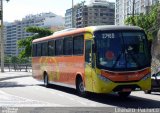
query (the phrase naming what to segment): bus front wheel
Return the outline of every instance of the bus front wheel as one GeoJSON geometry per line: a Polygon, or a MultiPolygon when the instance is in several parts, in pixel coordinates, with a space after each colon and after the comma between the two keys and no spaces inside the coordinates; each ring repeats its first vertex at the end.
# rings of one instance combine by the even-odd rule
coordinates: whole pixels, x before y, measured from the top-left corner
{"type": "Polygon", "coordinates": [[[132,92],[118,92],[118,95],[123,98],[124,98],[128,97],[131,93],[132,92]]]}
{"type": "Polygon", "coordinates": [[[79,96],[85,97],[86,96],[86,92],[84,86],[82,78],[79,77],[76,82],[76,89],[79,96]]]}

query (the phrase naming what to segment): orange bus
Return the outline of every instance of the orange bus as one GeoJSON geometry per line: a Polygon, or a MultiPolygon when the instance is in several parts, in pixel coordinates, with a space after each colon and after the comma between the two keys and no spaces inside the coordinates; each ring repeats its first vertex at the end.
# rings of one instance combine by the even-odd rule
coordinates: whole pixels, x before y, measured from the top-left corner
{"type": "Polygon", "coordinates": [[[140,90],[144,91],[151,88],[151,68],[150,70],[151,62],[151,56],[148,45],[147,37],[143,29],[133,26],[109,26],[105,25],[103,26],[93,26],[89,27],[66,30],[54,33],[53,35],[33,40],[32,45],[32,61],[33,77],[38,80],[43,81],[45,86],[48,87],[49,84],[54,84],[74,88],[76,89],[79,95],[84,96],[87,92],[102,93],[110,93],[115,92],[119,94],[119,96],[126,97],[130,95],[131,91],[140,90]]]}

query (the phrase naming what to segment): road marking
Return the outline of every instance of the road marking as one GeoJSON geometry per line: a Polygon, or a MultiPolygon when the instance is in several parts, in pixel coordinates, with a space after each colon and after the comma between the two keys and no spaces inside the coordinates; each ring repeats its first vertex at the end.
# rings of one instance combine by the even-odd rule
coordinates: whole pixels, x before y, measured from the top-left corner
{"type": "Polygon", "coordinates": [[[52,104],[47,102],[34,100],[28,99],[26,98],[13,95],[12,95],[0,90],[0,96],[1,94],[0,99],[0,106],[12,106],[17,107],[15,106],[20,107],[65,107],[63,104],[63,106],[59,104],[52,104]]]}

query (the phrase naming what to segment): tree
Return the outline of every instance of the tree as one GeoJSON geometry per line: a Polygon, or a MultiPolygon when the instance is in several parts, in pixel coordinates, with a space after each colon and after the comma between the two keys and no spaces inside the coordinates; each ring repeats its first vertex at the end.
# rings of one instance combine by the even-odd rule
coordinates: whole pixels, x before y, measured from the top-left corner
{"type": "Polygon", "coordinates": [[[53,35],[53,32],[49,30],[44,28],[36,27],[32,26],[34,27],[30,27],[26,28],[26,31],[34,34],[35,35],[19,40],[18,43],[18,47],[22,49],[22,50],[19,55],[21,58],[24,57],[30,57],[31,55],[32,41],[35,39],[51,35],[52,33],[53,35]]]}
{"type": "Polygon", "coordinates": [[[4,57],[4,62],[5,64],[9,64],[11,61],[11,57],[7,56],[4,57]]]}
{"type": "Polygon", "coordinates": [[[19,62],[19,58],[16,56],[11,56],[10,61],[12,64],[18,64],[19,62]]]}
{"type": "Polygon", "coordinates": [[[151,40],[155,38],[159,28],[157,19],[158,11],[159,4],[154,5],[156,6],[152,6],[151,11],[147,14],[141,14],[137,16],[131,17],[133,16],[128,17],[125,21],[125,24],[130,25],[128,24],[132,25],[135,25],[140,27],[144,29],[148,36],[148,39],[151,40]]]}

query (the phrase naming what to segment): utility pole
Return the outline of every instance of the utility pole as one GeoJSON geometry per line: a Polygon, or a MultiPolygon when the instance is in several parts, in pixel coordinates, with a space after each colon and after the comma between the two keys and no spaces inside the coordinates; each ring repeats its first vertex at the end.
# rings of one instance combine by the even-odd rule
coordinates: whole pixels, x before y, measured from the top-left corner
{"type": "Polygon", "coordinates": [[[132,13],[132,17],[133,25],[135,25],[134,17],[135,13],[134,15],[135,5],[135,0],[133,0],[132,13]]]}
{"type": "Polygon", "coordinates": [[[0,41],[1,47],[1,72],[4,72],[4,45],[3,32],[3,0],[1,0],[1,6],[0,10],[1,16],[0,21],[1,19],[1,37],[0,41]]]}
{"type": "MultiPolygon", "coordinates": [[[[1,35],[0,39],[0,43],[1,47],[0,46],[1,56],[1,71],[3,74],[4,70],[4,44],[3,31],[3,26],[4,28],[3,23],[3,0],[1,0],[0,3],[1,3],[0,6],[0,18],[1,24],[0,27],[1,33],[0,37],[1,35]]],[[[5,0],[5,1],[9,2],[11,0],[5,0]]]]}

